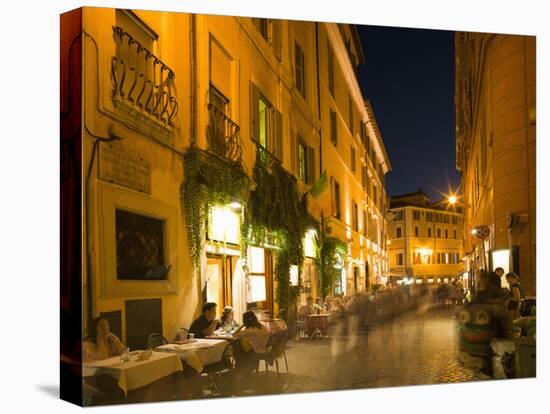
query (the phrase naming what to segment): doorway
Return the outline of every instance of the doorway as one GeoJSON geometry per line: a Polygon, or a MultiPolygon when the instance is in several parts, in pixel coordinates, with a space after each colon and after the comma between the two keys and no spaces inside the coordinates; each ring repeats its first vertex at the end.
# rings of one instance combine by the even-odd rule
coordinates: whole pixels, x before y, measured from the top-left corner
{"type": "Polygon", "coordinates": [[[217,303],[219,312],[226,306],[232,306],[232,284],[234,265],[237,257],[230,256],[208,255],[207,257],[206,276],[206,283],[204,295],[204,301],[217,303]]]}

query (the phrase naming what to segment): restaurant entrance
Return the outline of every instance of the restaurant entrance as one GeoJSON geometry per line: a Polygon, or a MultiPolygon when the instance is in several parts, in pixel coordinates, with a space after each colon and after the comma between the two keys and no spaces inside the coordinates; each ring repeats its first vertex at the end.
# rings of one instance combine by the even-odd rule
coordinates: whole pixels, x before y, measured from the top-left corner
{"type": "Polygon", "coordinates": [[[275,311],[274,306],[274,257],[272,250],[258,247],[251,247],[249,251],[249,264],[247,308],[249,309],[262,310],[268,312],[273,316],[275,311]]]}
{"type": "Polygon", "coordinates": [[[232,282],[235,264],[238,257],[234,256],[208,255],[207,259],[206,275],[205,302],[215,302],[218,306],[220,313],[224,306],[232,306],[232,282]]]}

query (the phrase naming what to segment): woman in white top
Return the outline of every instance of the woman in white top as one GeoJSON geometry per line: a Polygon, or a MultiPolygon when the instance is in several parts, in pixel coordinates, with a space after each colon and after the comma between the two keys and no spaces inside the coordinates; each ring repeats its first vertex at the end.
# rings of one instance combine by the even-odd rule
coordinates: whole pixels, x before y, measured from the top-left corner
{"type": "Polygon", "coordinates": [[[110,327],[108,321],[102,317],[96,317],[93,321],[90,327],[90,336],[84,340],[83,347],[83,357],[85,361],[106,359],[111,357],[120,355],[123,351],[124,347],[119,338],[110,331],[110,327]]]}
{"type": "Polygon", "coordinates": [[[270,334],[266,327],[258,321],[256,316],[253,311],[248,311],[243,314],[243,325],[233,334],[236,340],[234,344],[236,360],[236,368],[241,372],[245,371],[249,373],[256,367],[259,360],[259,354],[266,353],[270,334]]]}

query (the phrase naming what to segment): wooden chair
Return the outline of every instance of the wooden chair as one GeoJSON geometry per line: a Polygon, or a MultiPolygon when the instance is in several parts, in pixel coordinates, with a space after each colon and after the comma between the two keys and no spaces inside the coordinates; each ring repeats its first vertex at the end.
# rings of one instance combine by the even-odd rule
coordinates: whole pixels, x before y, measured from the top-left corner
{"type": "Polygon", "coordinates": [[[163,345],[168,344],[168,342],[166,338],[160,333],[151,333],[148,337],[147,344],[148,348],[153,349],[154,349],[159,346],[163,345]]]}

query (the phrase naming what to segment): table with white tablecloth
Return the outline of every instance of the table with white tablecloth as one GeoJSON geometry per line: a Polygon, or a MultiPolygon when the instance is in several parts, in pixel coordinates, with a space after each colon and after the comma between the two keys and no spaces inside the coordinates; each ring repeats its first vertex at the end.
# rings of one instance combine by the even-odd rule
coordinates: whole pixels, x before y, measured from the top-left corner
{"type": "Polygon", "coordinates": [[[94,361],[88,361],[83,363],[83,376],[90,376],[103,374],[108,375],[116,379],[121,390],[126,394],[130,391],[150,384],[162,378],[177,372],[182,371],[183,368],[180,360],[176,355],[159,352],[153,352],[150,358],[145,360],[137,360],[137,354],[130,355],[130,360],[126,362],[121,361],[120,356],[94,361]]]}
{"type": "Polygon", "coordinates": [[[168,344],[157,347],[156,351],[168,353],[179,356],[185,363],[193,368],[199,373],[203,372],[204,366],[219,362],[222,358],[225,350],[229,345],[228,341],[220,339],[197,339],[193,342],[179,345],[177,344],[168,344]]]}

